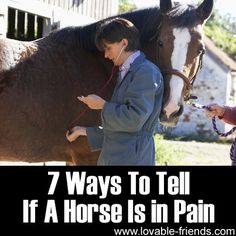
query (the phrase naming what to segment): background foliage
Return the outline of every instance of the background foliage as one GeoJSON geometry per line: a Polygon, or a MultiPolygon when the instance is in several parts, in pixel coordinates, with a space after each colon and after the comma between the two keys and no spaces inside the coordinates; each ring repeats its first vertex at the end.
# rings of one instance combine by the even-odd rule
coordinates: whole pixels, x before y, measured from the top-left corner
{"type": "Polygon", "coordinates": [[[137,8],[136,6],[132,1],[128,0],[119,0],[119,13],[121,13],[131,11],[137,8]]]}
{"type": "Polygon", "coordinates": [[[236,60],[236,18],[228,14],[223,16],[221,16],[217,10],[214,10],[214,11],[210,18],[207,22],[204,29],[205,34],[216,44],[216,46],[220,48],[229,55],[232,59],[236,60]]]}

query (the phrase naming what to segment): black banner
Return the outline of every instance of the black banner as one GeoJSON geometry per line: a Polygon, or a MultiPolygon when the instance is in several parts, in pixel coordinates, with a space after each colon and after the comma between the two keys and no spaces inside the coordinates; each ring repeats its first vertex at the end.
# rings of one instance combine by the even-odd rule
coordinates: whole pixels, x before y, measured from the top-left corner
{"type": "Polygon", "coordinates": [[[95,233],[101,235],[236,235],[236,223],[234,215],[236,211],[235,191],[236,171],[234,167],[219,167],[215,166],[207,167],[127,167],[53,167],[49,166],[43,167],[22,166],[16,167],[0,167],[1,192],[0,197],[0,214],[1,230],[7,230],[9,235],[16,231],[27,233],[40,232],[50,233],[75,232],[79,235],[90,235],[95,233]]]}

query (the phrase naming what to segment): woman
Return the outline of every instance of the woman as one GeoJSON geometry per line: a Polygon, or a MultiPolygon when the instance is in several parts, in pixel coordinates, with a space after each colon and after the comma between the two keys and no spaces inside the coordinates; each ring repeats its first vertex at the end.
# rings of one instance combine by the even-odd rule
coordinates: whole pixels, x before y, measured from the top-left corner
{"type": "Polygon", "coordinates": [[[77,126],[65,135],[70,142],[75,140],[80,136],[87,136],[91,151],[101,150],[97,165],[155,165],[155,152],[153,134],[157,125],[162,104],[163,90],[163,82],[161,73],[157,66],[146,59],[144,54],[139,51],[140,43],[138,29],[129,21],[122,18],[115,18],[104,22],[97,31],[95,41],[98,48],[104,52],[104,57],[112,60],[114,64],[120,68],[119,78],[110,101],[106,101],[97,95],[89,95],[86,97],[78,97],[78,99],[88,105],[89,109],[101,109],[102,127],[83,127],[77,126]]]}

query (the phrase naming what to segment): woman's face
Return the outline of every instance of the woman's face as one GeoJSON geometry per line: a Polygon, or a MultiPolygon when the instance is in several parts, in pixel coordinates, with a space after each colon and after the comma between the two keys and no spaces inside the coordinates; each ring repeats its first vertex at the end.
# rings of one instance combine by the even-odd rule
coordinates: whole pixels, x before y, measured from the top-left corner
{"type": "Polygon", "coordinates": [[[109,59],[113,61],[114,65],[119,66],[123,64],[126,59],[126,52],[124,50],[126,46],[126,45],[122,39],[120,42],[110,43],[104,43],[104,57],[109,59]]]}

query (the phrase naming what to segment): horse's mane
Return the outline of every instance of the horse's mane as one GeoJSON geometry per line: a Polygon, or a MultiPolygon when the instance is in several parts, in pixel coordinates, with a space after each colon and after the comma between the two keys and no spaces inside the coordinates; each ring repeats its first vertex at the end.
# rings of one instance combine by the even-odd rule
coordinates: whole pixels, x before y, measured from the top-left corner
{"type": "MultiPolygon", "coordinates": [[[[95,33],[98,27],[104,20],[99,21],[88,25],[75,27],[67,27],[51,33],[46,37],[58,43],[63,44],[69,46],[79,46],[87,50],[97,50],[94,40],[95,38],[95,33]]],[[[112,18],[119,17],[123,17],[133,22],[135,26],[139,29],[140,35],[141,44],[145,43],[153,37],[156,33],[160,25],[162,17],[159,7],[151,7],[130,12],[110,17],[105,20],[112,18]]],[[[198,18],[194,6],[190,5],[180,4],[177,3],[175,6],[167,15],[172,24],[178,27],[187,27],[195,24],[198,18]]]]}
{"type": "Polygon", "coordinates": [[[168,13],[167,12],[167,16],[173,25],[173,26],[180,27],[185,27],[189,28],[194,26],[198,21],[199,23],[199,16],[197,10],[196,12],[196,7],[192,5],[186,4],[175,3],[175,7],[168,13]]]}

